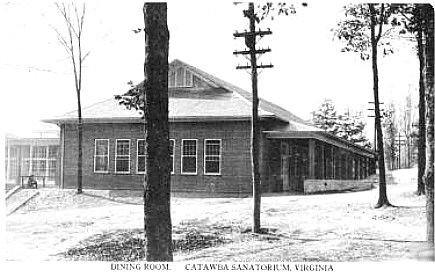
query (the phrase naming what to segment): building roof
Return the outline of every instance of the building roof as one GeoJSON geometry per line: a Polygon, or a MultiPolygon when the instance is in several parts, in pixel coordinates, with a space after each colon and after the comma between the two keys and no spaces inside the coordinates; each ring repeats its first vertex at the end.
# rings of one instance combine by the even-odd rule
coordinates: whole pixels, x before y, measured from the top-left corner
{"type": "MultiPolygon", "coordinates": [[[[180,67],[187,70],[202,82],[206,84],[205,86],[188,88],[169,88],[169,117],[170,121],[223,120],[232,120],[249,119],[251,115],[252,94],[234,85],[220,79],[195,67],[178,60],[174,60],[170,65],[170,70],[175,70],[180,67]]],[[[81,109],[83,122],[119,122],[140,120],[141,116],[140,112],[133,109],[129,110],[118,104],[114,97],[81,109]]],[[[284,122],[288,122],[288,130],[300,131],[319,130],[307,122],[288,111],[274,104],[263,99],[259,100],[259,114],[260,118],[274,118],[284,122]]],[[[59,124],[67,122],[72,122],[77,120],[77,111],[72,111],[60,116],[44,120],[46,122],[59,124]]]]}
{"type": "MultiPolygon", "coordinates": [[[[169,101],[169,121],[213,121],[236,120],[249,120],[252,112],[252,94],[249,92],[186,63],[176,59],[169,64],[170,74],[181,68],[189,72],[197,83],[191,87],[170,87],[168,91],[169,101]]],[[[372,151],[338,138],[325,132],[283,108],[275,104],[260,98],[259,103],[259,118],[271,118],[287,124],[283,124],[278,128],[264,132],[270,138],[312,138],[325,141],[340,147],[351,149],[355,152],[373,157],[375,153],[372,151]]],[[[82,109],[82,119],[84,123],[96,122],[101,123],[134,122],[141,122],[141,112],[134,109],[128,109],[113,97],[82,109]]],[[[44,120],[44,122],[59,124],[77,121],[77,111],[72,111],[60,116],[44,120]]]]}

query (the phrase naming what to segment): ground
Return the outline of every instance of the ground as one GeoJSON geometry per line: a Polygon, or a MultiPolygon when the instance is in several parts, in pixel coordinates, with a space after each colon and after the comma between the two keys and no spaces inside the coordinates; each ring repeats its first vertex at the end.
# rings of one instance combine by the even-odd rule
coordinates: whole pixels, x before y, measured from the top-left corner
{"type": "MultiPolygon", "coordinates": [[[[377,188],[367,191],[309,195],[275,195],[262,198],[262,226],[268,230],[266,235],[254,235],[250,233],[252,202],[250,198],[172,198],[171,205],[176,246],[175,261],[315,261],[372,261],[417,260],[427,259],[430,254],[425,239],[425,197],[416,195],[415,168],[392,172],[397,184],[388,185],[388,194],[390,202],[398,207],[374,209],[377,199],[377,188]],[[191,240],[196,241],[191,248],[191,240]]],[[[115,248],[122,244],[130,249],[118,249],[119,255],[133,255],[132,260],[142,259],[140,255],[131,251],[131,245],[140,245],[143,225],[143,208],[140,197],[114,197],[107,193],[86,190],[84,195],[76,195],[74,191],[46,190],[22,209],[6,218],[6,260],[81,260],[85,259],[110,260],[111,254],[91,255],[81,252],[104,247],[115,248]]]]}

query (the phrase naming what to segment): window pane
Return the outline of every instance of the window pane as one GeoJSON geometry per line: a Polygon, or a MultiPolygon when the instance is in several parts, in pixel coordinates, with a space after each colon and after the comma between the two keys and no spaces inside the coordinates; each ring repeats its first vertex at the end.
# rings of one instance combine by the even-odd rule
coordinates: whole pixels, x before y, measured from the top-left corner
{"type": "Polygon", "coordinates": [[[138,150],[138,155],[145,155],[145,140],[138,140],[138,147],[137,152],[138,150]]]}
{"type": "Polygon", "coordinates": [[[32,149],[32,157],[38,159],[47,157],[46,156],[46,146],[34,146],[32,149]]]}
{"type": "Polygon", "coordinates": [[[58,147],[59,146],[49,146],[49,153],[48,157],[51,158],[55,158],[57,157],[58,147]]]}
{"type": "Polygon", "coordinates": [[[107,157],[105,157],[97,156],[95,160],[95,171],[108,171],[108,161],[107,157]]]}
{"type": "Polygon", "coordinates": [[[30,146],[23,146],[21,151],[21,155],[23,159],[29,158],[30,156],[30,146]]]}
{"type": "Polygon", "coordinates": [[[183,157],[182,170],[183,173],[196,173],[196,157],[183,157]]]}
{"type": "Polygon", "coordinates": [[[48,168],[49,172],[49,176],[55,176],[56,174],[56,160],[51,160],[48,162],[49,170],[48,168]]]}
{"type": "Polygon", "coordinates": [[[129,172],[129,160],[127,159],[122,159],[118,158],[116,162],[116,172],[129,172]]]}
{"type": "Polygon", "coordinates": [[[169,153],[170,155],[174,155],[174,140],[170,140],[170,144],[169,153]]]}
{"type": "Polygon", "coordinates": [[[219,156],[220,154],[220,141],[216,140],[210,140],[206,141],[206,155],[215,155],[219,156]]]}
{"type": "Polygon", "coordinates": [[[183,155],[196,155],[196,140],[186,140],[184,141],[183,142],[183,155]]]}
{"type": "Polygon", "coordinates": [[[205,168],[205,172],[208,173],[219,173],[220,171],[219,167],[219,163],[218,159],[217,161],[208,160],[210,161],[206,161],[205,168]]]}
{"type": "Polygon", "coordinates": [[[96,155],[107,155],[108,153],[108,141],[104,140],[96,140],[96,155]]]}
{"type": "Polygon", "coordinates": [[[37,161],[33,161],[32,168],[32,174],[36,175],[37,176],[45,176],[46,166],[46,161],[44,160],[35,160],[37,161]]]}
{"type": "Polygon", "coordinates": [[[138,168],[138,172],[145,172],[145,157],[138,157],[138,162],[137,160],[138,164],[137,166],[138,168]]]}
{"type": "Polygon", "coordinates": [[[174,171],[174,157],[172,156],[170,157],[170,161],[171,173],[175,172],[174,171]]]}
{"type": "Polygon", "coordinates": [[[117,140],[116,145],[117,149],[116,150],[117,155],[129,155],[129,140],[117,140]]]}

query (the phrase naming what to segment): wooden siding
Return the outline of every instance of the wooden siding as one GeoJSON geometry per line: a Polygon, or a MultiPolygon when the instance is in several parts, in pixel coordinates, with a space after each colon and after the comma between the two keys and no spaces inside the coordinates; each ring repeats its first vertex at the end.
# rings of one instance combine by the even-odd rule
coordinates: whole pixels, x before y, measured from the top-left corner
{"type": "MultiPolygon", "coordinates": [[[[174,158],[175,162],[175,171],[171,178],[172,192],[186,192],[190,191],[203,192],[210,192],[241,193],[252,192],[251,188],[249,122],[234,122],[178,123],[170,123],[170,138],[175,140],[174,158]],[[204,175],[204,152],[204,139],[222,139],[222,148],[221,175],[216,176],[204,175]],[[181,175],[181,139],[197,139],[197,175],[181,175]]],[[[142,189],[143,174],[136,174],[137,140],[143,138],[143,125],[135,123],[128,124],[85,124],[83,130],[83,189],[142,189]],[[115,174],[115,139],[130,139],[130,167],[130,174],[115,174]],[[109,173],[94,173],[94,139],[109,139],[109,173]]],[[[63,125],[65,146],[64,157],[63,184],[65,188],[72,188],[76,187],[77,157],[77,133],[75,125],[63,125]]]]}

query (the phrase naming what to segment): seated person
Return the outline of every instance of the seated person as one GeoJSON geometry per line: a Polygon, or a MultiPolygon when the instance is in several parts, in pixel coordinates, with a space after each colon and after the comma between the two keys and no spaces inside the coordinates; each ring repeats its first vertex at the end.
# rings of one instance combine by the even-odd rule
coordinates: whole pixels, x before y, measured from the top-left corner
{"type": "Polygon", "coordinates": [[[35,177],[33,176],[35,175],[30,175],[28,181],[28,187],[31,188],[35,188],[36,190],[37,186],[37,182],[35,177]]]}

